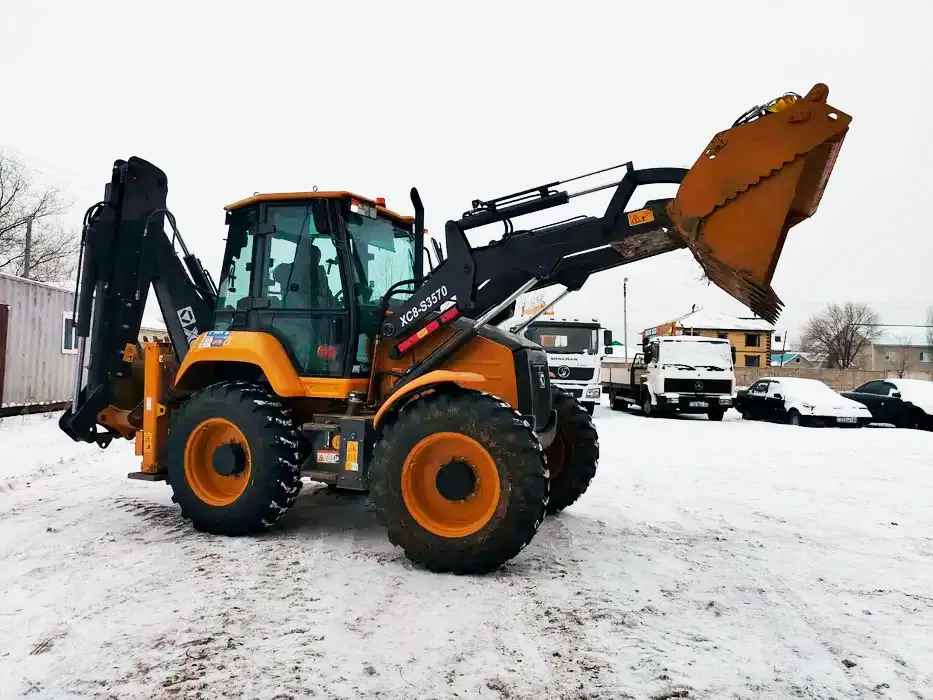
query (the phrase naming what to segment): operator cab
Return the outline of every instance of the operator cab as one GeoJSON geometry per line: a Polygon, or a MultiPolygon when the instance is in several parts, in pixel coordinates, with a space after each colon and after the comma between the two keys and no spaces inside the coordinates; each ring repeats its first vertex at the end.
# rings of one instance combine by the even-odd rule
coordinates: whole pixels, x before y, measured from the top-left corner
{"type": "Polygon", "coordinates": [[[339,378],[368,377],[372,362],[372,339],[377,333],[381,300],[393,284],[421,277],[421,245],[411,219],[387,210],[382,199],[374,201],[346,192],[259,194],[226,207],[228,232],[218,291],[214,329],[263,331],[279,339],[300,375],[339,378]]]}

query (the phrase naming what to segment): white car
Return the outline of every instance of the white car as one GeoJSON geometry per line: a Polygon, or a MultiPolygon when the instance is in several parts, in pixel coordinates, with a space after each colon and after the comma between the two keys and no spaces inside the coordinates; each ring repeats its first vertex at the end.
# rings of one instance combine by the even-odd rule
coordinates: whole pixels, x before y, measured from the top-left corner
{"type": "Polygon", "coordinates": [[[735,407],[747,420],[775,420],[793,425],[814,424],[859,427],[872,423],[872,414],[863,404],[843,396],[818,380],[793,377],[766,377],[760,379],[747,388],[737,392],[735,407]]]}

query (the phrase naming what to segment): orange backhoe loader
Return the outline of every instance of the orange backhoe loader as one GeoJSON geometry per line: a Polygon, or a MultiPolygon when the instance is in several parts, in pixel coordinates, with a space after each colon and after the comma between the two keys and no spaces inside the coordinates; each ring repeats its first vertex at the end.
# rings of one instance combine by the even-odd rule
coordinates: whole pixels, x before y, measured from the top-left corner
{"type": "Polygon", "coordinates": [[[600,451],[594,423],[575,398],[551,387],[546,354],[540,346],[496,327],[526,291],[557,284],[577,291],[591,274],[668,251],[688,247],[712,281],[770,321],[782,307],[770,284],[788,229],[815,213],[851,118],[826,103],[827,87],[818,84],[805,97],[789,94],[750,111],[711,141],[692,168],[637,169],[626,163],[611,183],[570,193],[558,181],[492,200],[477,200],[461,218],[446,222],[446,253],[424,247],[424,210],[413,188],[414,218],[394,213],[383,202],[341,191],[258,194],[226,207],[228,234],[218,285],[188,250],[167,207],[167,176],[139,157],[116,161],[103,199],[86,214],[76,302],[78,353],[74,400],[59,422],[71,439],[107,446],[114,438],[133,439],[142,465],[130,478],[167,481],[182,515],[201,531],[229,535],[255,534],[275,524],[295,502],[305,477],[343,489],[369,491],[390,538],[411,559],[435,571],[486,573],[512,558],[531,540],[545,515],[570,506],[585,492],[596,471],[600,451]],[[568,219],[534,229],[516,230],[513,220],[604,188],[614,190],[605,214],[568,219]],[[150,285],[160,305],[171,343],[136,343],[150,285]],[[678,186],[676,196],[625,211],[637,186],[660,183],[678,186]],[[473,248],[465,232],[488,224],[502,224],[506,233],[490,245],[473,248]]]}

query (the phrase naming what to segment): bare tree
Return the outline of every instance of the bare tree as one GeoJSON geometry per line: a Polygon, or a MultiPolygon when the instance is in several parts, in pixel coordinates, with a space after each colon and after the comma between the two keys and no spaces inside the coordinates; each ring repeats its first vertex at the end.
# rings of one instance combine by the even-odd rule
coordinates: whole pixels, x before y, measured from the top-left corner
{"type": "Polygon", "coordinates": [[[814,353],[830,367],[845,369],[856,367],[860,362],[862,355],[880,335],[880,319],[877,313],[864,303],[847,302],[841,305],[830,304],[822,311],[810,318],[805,327],[801,344],[804,350],[814,353]]]}
{"type": "Polygon", "coordinates": [[[78,236],[64,227],[61,217],[68,206],[55,188],[38,186],[30,179],[25,164],[0,152],[0,272],[21,276],[25,273],[27,221],[32,220],[29,277],[38,281],[59,282],[68,279],[74,271],[78,246],[78,236]]]}
{"type": "Polygon", "coordinates": [[[890,350],[887,356],[888,362],[898,378],[903,378],[909,368],[909,348],[913,339],[909,336],[900,335],[895,338],[899,346],[890,350]]]}
{"type": "Polygon", "coordinates": [[[926,340],[928,346],[933,346],[933,303],[927,308],[926,321],[926,340]]]}
{"type": "Polygon", "coordinates": [[[547,303],[547,294],[542,288],[529,293],[524,294],[520,299],[519,313],[526,312],[532,314],[547,303]]]}

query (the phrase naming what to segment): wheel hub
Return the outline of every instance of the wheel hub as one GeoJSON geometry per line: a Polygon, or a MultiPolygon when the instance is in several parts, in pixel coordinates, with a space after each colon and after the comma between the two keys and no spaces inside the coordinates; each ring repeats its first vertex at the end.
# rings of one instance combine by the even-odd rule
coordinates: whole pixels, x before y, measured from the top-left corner
{"type": "Polygon", "coordinates": [[[476,476],[471,466],[463,460],[455,459],[439,467],[435,481],[436,488],[440,495],[449,501],[463,501],[474,492],[477,482],[476,476]]]}
{"type": "Polygon", "coordinates": [[[246,467],[246,455],[242,446],[236,443],[227,443],[218,446],[214,451],[212,457],[212,465],[214,470],[220,475],[225,477],[236,476],[243,473],[246,467]]]}

